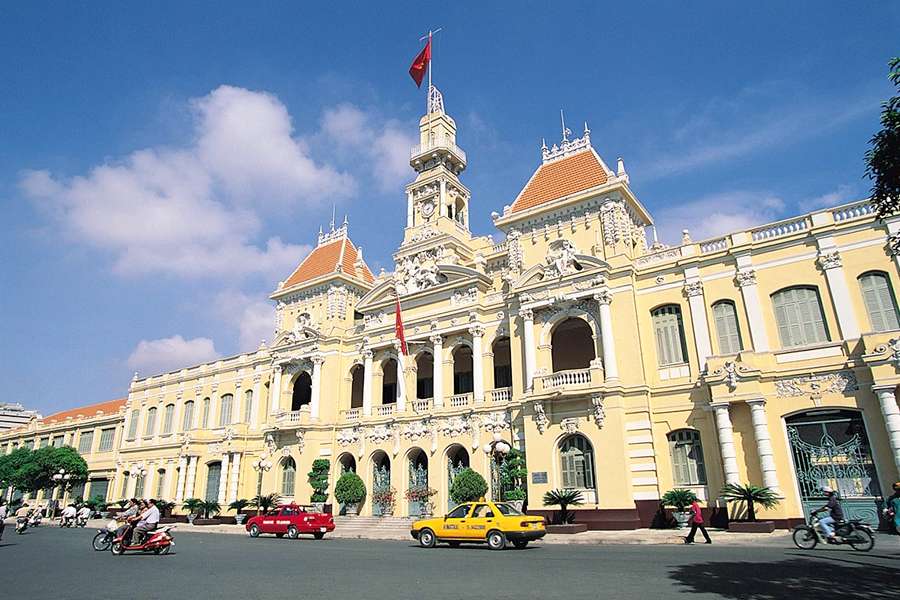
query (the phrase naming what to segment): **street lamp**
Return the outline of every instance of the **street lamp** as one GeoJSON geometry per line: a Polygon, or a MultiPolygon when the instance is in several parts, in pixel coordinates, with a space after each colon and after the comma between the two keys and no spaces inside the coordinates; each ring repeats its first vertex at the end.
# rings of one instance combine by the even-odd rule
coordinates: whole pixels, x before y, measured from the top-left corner
{"type": "Polygon", "coordinates": [[[53,475],[52,478],[56,483],[58,485],[62,485],[62,488],[59,499],[62,500],[65,492],[65,487],[68,483],[71,478],[71,474],[67,473],[64,468],[60,468],[58,472],[53,475]]]}
{"type": "MultiPolygon", "coordinates": [[[[258,474],[257,497],[257,502],[259,502],[261,495],[263,473],[268,471],[272,468],[273,464],[266,455],[262,455],[261,457],[252,463],[252,467],[258,474]]],[[[258,504],[258,515],[261,511],[261,508],[258,504]]]]}
{"type": "Polygon", "coordinates": [[[511,449],[511,445],[502,438],[499,432],[494,432],[492,441],[484,445],[483,449],[486,455],[492,458],[491,468],[492,492],[495,501],[503,498],[497,498],[500,494],[500,467],[511,449]]]}

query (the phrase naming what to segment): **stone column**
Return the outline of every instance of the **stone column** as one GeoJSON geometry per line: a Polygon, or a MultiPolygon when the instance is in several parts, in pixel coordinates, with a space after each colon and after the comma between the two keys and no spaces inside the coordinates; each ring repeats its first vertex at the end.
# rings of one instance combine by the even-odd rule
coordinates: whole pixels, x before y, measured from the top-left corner
{"type": "Polygon", "coordinates": [[[272,373],[272,384],[270,388],[270,392],[272,396],[271,407],[271,414],[277,414],[281,409],[281,388],[282,366],[277,364],[273,366],[272,373]]]}
{"type": "Polygon", "coordinates": [[[468,330],[472,338],[473,370],[473,383],[474,401],[480,404],[484,399],[484,391],[483,356],[482,341],[484,333],[484,327],[480,325],[474,325],[468,330]]]}
{"type": "Polygon", "coordinates": [[[183,456],[179,458],[179,465],[177,483],[176,481],[175,500],[176,504],[180,506],[184,499],[184,487],[186,476],[188,458],[183,456]]]}
{"type": "Polygon", "coordinates": [[[705,371],[707,359],[712,353],[706,309],[703,293],[703,283],[697,279],[685,283],[683,290],[689,302],[693,333],[698,356],[698,365],[701,372],[705,371]]]}
{"type": "Polygon", "coordinates": [[[144,477],[144,490],[143,497],[147,498],[151,498],[155,497],[154,480],[154,475],[157,475],[157,468],[155,464],[150,464],[145,467],[146,473],[144,477]]]}
{"type": "Polygon", "coordinates": [[[751,416],[763,480],[763,485],[780,494],[779,485],[767,419],[765,407],[767,401],[763,399],[747,401],[751,411],[751,416]]]}
{"type": "Polygon", "coordinates": [[[593,297],[598,303],[601,334],[601,341],[603,357],[604,377],[605,380],[618,380],[618,375],[617,362],[611,312],[611,308],[612,294],[608,291],[601,291],[593,297]]]}
{"type": "Polygon", "coordinates": [[[432,335],[429,339],[433,346],[433,399],[434,407],[443,407],[443,347],[442,345],[443,341],[441,335],[432,335]]]}
{"type": "Polygon", "coordinates": [[[366,349],[362,352],[364,359],[364,374],[363,397],[363,415],[370,416],[372,412],[372,389],[373,367],[373,358],[374,354],[371,349],[366,349]]]}
{"type": "Polygon", "coordinates": [[[536,366],[534,332],[533,309],[520,309],[519,313],[523,320],[523,341],[525,353],[525,375],[526,391],[531,391],[533,388],[533,379],[536,366]]]}
{"type": "Polygon", "coordinates": [[[745,307],[754,351],[759,352],[765,352],[769,350],[770,346],[766,330],[766,324],[763,314],[756,282],[756,275],[755,270],[750,268],[737,271],[736,282],[740,289],[745,307]]]}
{"type": "Polygon", "coordinates": [[[711,404],[715,412],[715,417],[725,478],[726,483],[740,484],[740,480],[734,443],[732,422],[731,422],[728,403],[711,404]]]}
{"type": "Polygon", "coordinates": [[[889,438],[889,443],[894,461],[895,467],[900,473],[900,412],[895,394],[896,390],[896,386],[885,387],[873,386],[873,389],[878,397],[889,438]]]}
{"type": "Polygon", "coordinates": [[[817,261],[818,265],[825,273],[832,299],[832,304],[835,310],[843,340],[856,339],[860,337],[860,329],[857,321],[842,265],[842,259],[837,249],[833,247],[829,249],[821,249],[817,261]]]}
{"type": "Polygon", "coordinates": [[[261,376],[258,374],[254,376],[253,400],[252,398],[253,405],[251,412],[251,423],[255,428],[260,422],[260,410],[263,405],[261,396],[263,384],[261,376]]]}
{"type": "Polygon", "coordinates": [[[227,502],[230,503],[238,499],[239,482],[241,458],[241,453],[234,453],[231,463],[231,471],[229,488],[229,492],[227,496],[227,502]]]}
{"type": "Polygon", "coordinates": [[[325,358],[320,355],[312,356],[313,367],[311,389],[311,398],[310,415],[311,419],[316,420],[319,418],[321,389],[321,368],[325,358]]]}
{"type": "Polygon", "coordinates": [[[190,456],[188,459],[188,468],[183,495],[185,499],[194,497],[196,470],[199,456],[190,456]]]}
{"type": "Polygon", "coordinates": [[[227,452],[222,454],[218,496],[217,501],[224,507],[227,495],[229,460],[229,453],[227,452]]]}
{"type": "Polygon", "coordinates": [[[413,194],[410,190],[407,194],[407,228],[414,227],[414,211],[413,194]]]}

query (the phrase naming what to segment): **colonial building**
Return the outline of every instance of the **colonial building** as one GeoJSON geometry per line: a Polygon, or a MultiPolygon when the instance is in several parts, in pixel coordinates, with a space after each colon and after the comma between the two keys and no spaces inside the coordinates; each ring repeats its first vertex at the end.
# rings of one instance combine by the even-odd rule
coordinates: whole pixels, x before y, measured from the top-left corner
{"type": "Polygon", "coordinates": [[[35,411],[26,410],[21,404],[13,403],[0,403],[0,431],[19,427],[26,424],[33,418],[40,418],[40,415],[35,411]]]}
{"type": "MultiPolygon", "coordinates": [[[[543,147],[534,173],[514,199],[493,216],[499,239],[470,232],[470,210],[492,210],[473,198],[461,179],[468,162],[439,92],[432,90],[429,112],[420,120],[420,141],[409,157],[416,178],[406,187],[407,223],[394,257],[396,270],[373,275],[345,225],[319,234],[317,246],[273,292],[275,333],[272,343],[242,355],[132,381],[124,411],[124,432],[115,455],[115,483],[108,496],[154,495],[180,501],[191,496],[228,501],[274,491],[304,503],[310,499],[306,475],[314,458],[330,459],[335,480],[344,469],[359,472],[370,491],[393,486],[399,493],[395,514],[415,514],[420,507],[403,499],[405,489],[426,483],[437,490],[438,511],[448,506],[451,477],[463,466],[473,467],[494,484],[490,444],[500,438],[527,452],[529,505],[538,510],[543,493],[554,488],[580,488],[585,498],[577,519],[597,529],[648,526],[665,490],[688,487],[714,506],[724,483],[751,483],[775,488],[785,499],[765,516],[787,524],[821,501],[821,486],[838,487],[852,516],[877,521],[877,501],[897,478],[900,465],[900,415],[895,391],[900,380],[900,325],[894,289],[900,285],[900,220],[878,221],[865,200],[694,242],[686,232],[678,247],[647,241],[654,219],[634,194],[621,158],[612,169],[594,149],[586,125],[582,137],[543,147]],[[400,358],[394,328],[396,298],[402,305],[409,355],[400,358]]],[[[28,434],[13,432],[0,436],[10,447],[28,434]]],[[[384,508],[367,499],[362,514],[380,514],[384,508]]]]}

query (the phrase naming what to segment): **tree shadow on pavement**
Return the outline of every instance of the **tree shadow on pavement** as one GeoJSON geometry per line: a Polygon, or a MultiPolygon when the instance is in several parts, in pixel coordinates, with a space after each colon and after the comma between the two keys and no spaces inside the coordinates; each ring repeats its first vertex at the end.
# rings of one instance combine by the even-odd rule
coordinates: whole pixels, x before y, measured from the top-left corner
{"type": "Polygon", "coordinates": [[[680,591],[687,593],[700,593],[715,594],[721,597],[742,600],[819,600],[830,597],[839,597],[843,600],[895,600],[897,596],[896,581],[899,570],[871,564],[860,566],[845,566],[832,561],[826,563],[798,558],[775,562],[715,562],[681,565],[671,570],[669,574],[672,580],[681,586],[680,591]]]}

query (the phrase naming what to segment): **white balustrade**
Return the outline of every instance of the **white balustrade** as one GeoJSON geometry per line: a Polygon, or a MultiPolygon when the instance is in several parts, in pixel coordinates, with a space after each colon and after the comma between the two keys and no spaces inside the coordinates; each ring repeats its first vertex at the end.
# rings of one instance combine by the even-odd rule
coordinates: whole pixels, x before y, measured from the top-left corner
{"type": "Polygon", "coordinates": [[[727,238],[722,238],[701,242],[699,243],[701,254],[706,254],[726,250],[728,246],[727,238]]]}
{"type": "Polygon", "coordinates": [[[809,222],[808,217],[805,216],[791,220],[788,220],[768,225],[764,227],[756,229],[751,232],[752,241],[761,241],[780,237],[807,230],[809,227],[809,222]]]}
{"type": "Polygon", "coordinates": [[[875,206],[867,201],[856,204],[839,208],[832,211],[832,215],[835,222],[841,222],[866,216],[871,215],[875,213],[875,206]]]}
{"type": "Polygon", "coordinates": [[[345,420],[357,420],[360,418],[362,410],[361,408],[352,408],[348,410],[342,412],[345,420]]]}
{"type": "Polygon", "coordinates": [[[395,404],[388,404],[375,407],[377,416],[389,416],[395,413],[395,404]]]}
{"type": "Polygon", "coordinates": [[[543,377],[543,385],[545,389],[551,389],[563,387],[591,384],[591,372],[589,368],[587,369],[577,369],[561,371],[543,377]]]}
{"type": "Polygon", "coordinates": [[[511,401],[512,395],[512,391],[510,387],[501,388],[490,390],[488,391],[488,395],[492,403],[506,403],[511,401]]]}
{"type": "Polygon", "coordinates": [[[432,399],[417,399],[412,401],[413,411],[419,413],[428,411],[431,407],[432,403],[432,399]]]}
{"type": "Polygon", "coordinates": [[[471,404],[473,400],[473,393],[466,393],[462,394],[457,394],[450,397],[449,401],[450,407],[463,407],[467,406],[471,404]]]}
{"type": "Polygon", "coordinates": [[[445,136],[438,136],[426,143],[411,147],[410,157],[414,158],[418,156],[437,149],[445,149],[450,151],[463,160],[463,162],[467,162],[466,153],[454,143],[445,136]]]}
{"type": "Polygon", "coordinates": [[[493,245],[491,252],[492,254],[497,253],[505,252],[507,249],[507,241],[504,241],[493,245]]]}

